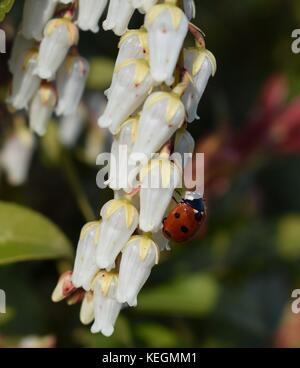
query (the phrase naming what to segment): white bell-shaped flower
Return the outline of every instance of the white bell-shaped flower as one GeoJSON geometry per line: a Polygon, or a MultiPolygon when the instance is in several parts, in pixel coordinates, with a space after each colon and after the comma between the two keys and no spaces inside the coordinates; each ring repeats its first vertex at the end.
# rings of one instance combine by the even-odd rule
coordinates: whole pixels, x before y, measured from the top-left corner
{"type": "Polygon", "coordinates": [[[43,37],[44,28],[47,22],[51,19],[54,14],[57,3],[57,0],[43,0],[43,4],[40,0],[25,0],[22,23],[21,31],[25,38],[30,39],[34,39],[40,42],[43,37]]]}
{"type": "Polygon", "coordinates": [[[67,116],[61,118],[59,122],[59,128],[58,132],[60,141],[65,147],[70,148],[74,147],[80,136],[85,126],[87,119],[87,112],[85,107],[81,103],[74,114],[67,116]]]}
{"type": "Polygon", "coordinates": [[[23,66],[25,54],[30,50],[34,48],[35,42],[36,41],[26,39],[22,34],[20,31],[15,38],[12,49],[10,58],[8,63],[9,69],[9,71],[13,74],[16,72],[23,66]]]}
{"type": "Polygon", "coordinates": [[[7,102],[11,104],[16,110],[24,109],[28,109],[28,104],[37,91],[41,83],[41,79],[37,76],[34,73],[37,64],[38,50],[31,50],[24,55],[23,61],[23,65],[15,70],[13,75],[12,90],[11,96],[8,98],[7,102]]]}
{"type": "Polygon", "coordinates": [[[77,24],[80,29],[84,31],[91,31],[98,34],[99,28],[99,21],[103,14],[107,4],[109,0],[79,0],[79,6],[77,24]]]}
{"type": "Polygon", "coordinates": [[[137,117],[133,117],[127,121],[122,125],[119,133],[114,139],[112,144],[109,177],[107,182],[110,188],[114,190],[118,190],[123,189],[129,192],[133,189],[132,183],[129,183],[129,178],[133,174],[132,171],[136,168],[129,163],[129,158],[136,136],[139,118],[137,117]]]}
{"type": "Polygon", "coordinates": [[[189,85],[184,94],[182,99],[186,109],[187,113],[187,119],[190,123],[199,118],[197,114],[198,106],[200,101],[207,86],[209,80],[211,76],[214,76],[217,67],[215,58],[212,53],[204,48],[199,46],[194,48],[184,49],[184,67],[192,77],[192,80],[189,85]]]}
{"type": "Polygon", "coordinates": [[[172,199],[173,193],[174,191],[181,183],[182,172],[175,164],[170,161],[167,155],[162,154],[158,159],[153,159],[141,170],[140,175],[141,188],[140,191],[140,209],[139,228],[145,232],[156,232],[160,230],[162,225],[162,221],[166,211],[172,199]]]}
{"type": "Polygon", "coordinates": [[[119,281],[117,291],[117,300],[121,303],[128,303],[129,306],[137,306],[137,296],[149,277],[153,266],[158,263],[159,257],[159,249],[152,239],[146,236],[133,236],[127,243],[122,252],[122,256],[119,273],[119,281]]]}
{"type": "Polygon", "coordinates": [[[168,141],[176,131],[176,130],[180,128],[184,121],[185,117],[185,109],[179,97],[172,92],[154,92],[149,96],[144,105],[139,123],[136,141],[133,148],[131,156],[132,160],[138,159],[134,157],[142,152],[148,159],[162,147],[164,143],[168,141]]]}
{"type": "Polygon", "coordinates": [[[82,288],[88,291],[90,290],[92,281],[99,270],[96,263],[96,249],[100,234],[101,228],[100,222],[94,221],[96,222],[91,222],[85,225],[82,230],[80,236],[77,249],[73,273],[72,278],[73,285],[77,288],[82,288]]]}
{"type": "Polygon", "coordinates": [[[115,260],[125,245],[126,243],[137,227],[138,223],[138,212],[134,206],[130,202],[125,199],[117,200],[113,199],[105,204],[102,208],[100,213],[102,218],[101,232],[97,248],[96,261],[99,268],[110,270],[115,267],[115,260]]]}
{"type": "Polygon", "coordinates": [[[129,23],[134,12],[134,8],[131,4],[129,0],[110,0],[107,16],[106,20],[103,23],[103,30],[112,30],[116,35],[121,36],[127,31],[129,23]]]}
{"type": "Polygon", "coordinates": [[[185,129],[187,128],[181,128],[176,134],[174,145],[174,153],[172,154],[172,158],[176,163],[179,167],[184,168],[190,163],[195,147],[195,143],[194,139],[190,133],[185,129]]]}
{"type": "Polygon", "coordinates": [[[50,80],[54,78],[57,71],[65,59],[70,47],[76,45],[78,42],[79,36],[78,29],[71,20],[64,18],[59,19],[54,19],[48,22],[45,28],[44,35],[40,47],[37,67],[35,72],[43,79],[50,80]]]}
{"type": "Polygon", "coordinates": [[[152,7],[159,1],[157,0],[129,0],[134,8],[139,10],[142,14],[147,13],[151,8],[152,7]]]}
{"type": "Polygon", "coordinates": [[[153,240],[157,245],[160,251],[161,252],[165,251],[169,251],[171,250],[170,243],[169,239],[166,238],[162,230],[157,231],[159,232],[152,233],[152,236],[151,236],[153,240]]]}
{"type": "Polygon", "coordinates": [[[6,139],[2,148],[0,152],[0,166],[6,173],[9,184],[16,186],[22,185],[27,179],[35,144],[33,135],[25,126],[23,127],[19,127],[6,139]]]}
{"type": "MultiPolygon", "coordinates": [[[[119,51],[117,59],[115,63],[116,67],[121,64],[125,61],[129,59],[148,59],[148,36],[147,32],[143,29],[139,29],[137,30],[130,30],[125,33],[122,37],[119,43],[119,51]]],[[[111,85],[111,87],[105,91],[105,96],[109,97],[111,89],[115,82],[117,73],[114,73],[111,85]]]]}
{"type": "Polygon", "coordinates": [[[87,325],[88,325],[93,322],[94,318],[94,297],[93,292],[89,291],[90,292],[86,292],[83,300],[81,305],[80,314],[80,320],[82,324],[87,325]]]}
{"type": "Polygon", "coordinates": [[[188,19],[181,9],[171,4],[162,4],[153,6],[146,15],[145,26],[149,34],[149,44],[150,62],[151,74],[155,81],[160,83],[165,82],[169,85],[173,83],[173,74],[185,39],[188,31],[188,19]]]}
{"type": "Polygon", "coordinates": [[[63,115],[66,116],[71,115],[75,113],[77,109],[83,94],[85,86],[89,71],[89,64],[87,60],[79,56],[68,56],[58,71],[56,80],[57,84],[58,100],[58,104],[56,110],[56,114],[59,116],[63,115]]]}
{"type": "Polygon", "coordinates": [[[105,111],[99,118],[98,122],[101,128],[109,128],[112,134],[116,134],[119,132],[121,124],[142,105],[153,85],[153,81],[150,72],[149,67],[146,61],[141,59],[128,59],[116,67],[114,81],[110,90],[108,102],[105,111]]]}
{"type": "Polygon", "coordinates": [[[116,274],[104,272],[100,272],[96,277],[94,283],[93,289],[94,293],[94,312],[95,320],[90,332],[95,333],[101,332],[103,335],[108,337],[112,335],[114,331],[114,326],[122,306],[123,305],[116,300],[116,294],[118,282],[118,277],[116,274]]]}
{"type": "Polygon", "coordinates": [[[37,134],[41,136],[46,133],[47,126],[51,117],[51,116],[54,111],[57,99],[56,94],[52,86],[47,84],[42,84],[33,99],[30,106],[29,113],[29,120],[30,128],[37,134]]]}
{"type": "Polygon", "coordinates": [[[191,20],[195,18],[196,16],[196,8],[195,1],[193,0],[183,0],[183,3],[184,11],[188,19],[191,20]]]}

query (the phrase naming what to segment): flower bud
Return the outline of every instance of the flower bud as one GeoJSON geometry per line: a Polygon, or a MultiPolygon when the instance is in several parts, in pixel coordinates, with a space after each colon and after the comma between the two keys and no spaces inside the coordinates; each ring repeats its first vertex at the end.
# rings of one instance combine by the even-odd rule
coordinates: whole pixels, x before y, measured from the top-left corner
{"type": "Polygon", "coordinates": [[[135,141],[139,118],[135,117],[130,119],[123,124],[119,133],[114,139],[112,144],[109,176],[108,183],[110,188],[114,190],[118,190],[123,189],[129,192],[133,189],[132,183],[129,183],[129,179],[133,173],[132,172],[135,167],[129,163],[129,156],[132,150],[133,145],[135,141]]]}
{"type": "Polygon", "coordinates": [[[57,78],[58,104],[56,109],[56,113],[58,116],[62,115],[66,116],[71,115],[75,113],[78,106],[82,97],[85,87],[85,85],[89,70],[89,64],[87,60],[79,56],[69,56],[62,65],[59,69],[57,74],[57,78]]]}
{"type": "Polygon", "coordinates": [[[60,141],[65,147],[70,148],[74,147],[79,137],[82,132],[86,122],[87,118],[87,113],[85,107],[82,105],[80,105],[74,114],[67,116],[61,118],[59,122],[59,137],[60,141]]]}
{"type": "Polygon", "coordinates": [[[174,153],[172,157],[178,166],[179,167],[184,168],[190,163],[195,147],[195,143],[194,139],[190,133],[184,128],[181,128],[176,134],[174,146],[174,153]]]}
{"type": "Polygon", "coordinates": [[[116,294],[118,280],[118,276],[114,273],[100,272],[96,277],[94,283],[93,289],[94,293],[94,308],[95,320],[90,332],[95,333],[101,332],[103,335],[108,337],[112,335],[114,331],[114,326],[122,306],[115,298],[116,294]]]}
{"type": "Polygon", "coordinates": [[[162,4],[154,6],[150,9],[146,16],[145,22],[145,26],[149,34],[149,43],[150,63],[151,73],[154,80],[160,83],[165,82],[170,85],[173,83],[173,74],[186,36],[188,31],[188,19],[181,9],[171,4],[162,4]]]}
{"type": "Polygon", "coordinates": [[[158,263],[159,257],[159,250],[156,244],[151,239],[146,236],[133,236],[127,243],[122,252],[122,256],[119,273],[119,281],[117,291],[117,300],[121,303],[128,303],[129,306],[137,306],[137,296],[150,275],[153,266],[158,263]]]}
{"type": "Polygon", "coordinates": [[[115,200],[115,199],[108,202],[102,207],[101,212],[102,221],[100,238],[99,239],[97,250],[96,259],[97,264],[100,269],[104,269],[111,270],[115,265],[115,260],[128,240],[135,230],[138,224],[138,212],[134,206],[127,200],[115,200]]]}
{"type": "Polygon", "coordinates": [[[72,278],[72,282],[76,288],[82,288],[87,291],[91,289],[91,284],[96,274],[99,270],[96,264],[96,249],[101,229],[100,222],[90,222],[84,226],[81,232],[80,237],[78,244],[72,278]]]}
{"type": "Polygon", "coordinates": [[[134,12],[134,8],[133,7],[128,0],[110,0],[107,16],[106,20],[103,23],[103,30],[113,30],[114,33],[119,36],[123,35],[127,31],[128,25],[132,16],[134,12]]]}
{"type": "Polygon", "coordinates": [[[35,42],[33,40],[29,40],[25,38],[24,37],[20,31],[16,36],[13,45],[10,58],[8,62],[9,70],[12,74],[16,73],[23,66],[25,54],[30,50],[34,48],[34,46],[35,42]]]}
{"type": "Polygon", "coordinates": [[[200,119],[197,115],[197,111],[199,103],[206,88],[209,78],[215,74],[216,70],[216,62],[215,58],[212,53],[202,47],[197,48],[190,48],[184,50],[184,65],[185,69],[189,72],[192,77],[192,81],[189,85],[184,94],[182,99],[186,109],[187,113],[187,118],[188,122],[192,122],[196,119],[200,119]]]}
{"type": "Polygon", "coordinates": [[[93,322],[94,318],[94,297],[93,292],[89,291],[90,292],[86,292],[83,300],[82,303],[80,311],[80,320],[82,324],[87,325],[88,325],[93,322]]]}
{"type": "Polygon", "coordinates": [[[50,80],[54,78],[58,69],[64,60],[70,48],[78,43],[79,35],[77,27],[68,19],[60,18],[62,19],[54,19],[48,22],[45,28],[44,37],[41,43],[40,47],[36,72],[42,79],[50,80]]]}
{"type": "Polygon", "coordinates": [[[81,289],[78,289],[70,296],[66,299],[66,302],[68,306],[72,306],[77,304],[83,301],[85,295],[85,291],[81,289]]]}
{"type": "Polygon", "coordinates": [[[22,67],[16,69],[13,75],[12,89],[12,93],[7,102],[11,104],[15,109],[19,110],[28,108],[28,104],[37,91],[39,87],[41,81],[39,77],[33,74],[36,68],[38,52],[35,50],[31,50],[25,55],[24,60],[22,67]]]}
{"type": "Polygon", "coordinates": [[[6,139],[0,153],[0,165],[7,175],[7,179],[10,184],[15,186],[22,185],[26,181],[28,174],[32,157],[34,150],[34,138],[31,132],[25,127],[18,127],[13,134],[6,139]]]}
{"type": "Polygon", "coordinates": [[[195,1],[193,0],[183,0],[183,3],[184,11],[187,17],[190,21],[196,17],[196,8],[195,1]]]}
{"type": "Polygon", "coordinates": [[[43,36],[43,31],[46,24],[52,17],[54,14],[57,3],[57,0],[44,0],[42,5],[40,0],[26,0],[24,5],[22,25],[21,31],[25,38],[30,39],[34,39],[40,42],[43,36]]]}
{"type": "Polygon", "coordinates": [[[55,107],[57,99],[56,94],[52,86],[48,84],[42,84],[33,99],[30,106],[29,113],[29,120],[30,128],[37,134],[41,136],[46,133],[47,126],[55,107]]]}
{"type": "Polygon", "coordinates": [[[175,93],[159,92],[155,92],[149,96],[144,105],[138,127],[136,141],[131,156],[134,161],[134,154],[143,153],[149,160],[152,154],[158,151],[162,147],[164,143],[168,141],[176,131],[183,124],[185,116],[185,109],[179,97],[175,93]]]}
{"type": "Polygon", "coordinates": [[[76,291],[76,289],[72,283],[71,279],[72,277],[72,273],[71,271],[67,271],[61,275],[57,284],[52,294],[52,301],[55,302],[59,302],[63,300],[68,297],[76,291]]]}
{"type": "Polygon", "coordinates": [[[151,8],[153,6],[159,1],[157,0],[129,0],[132,5],[135,9],[137,9],[143,14],[148,12],[151,8]]]}
{"type": "Polygon", "coordinates": [[[84,31],[91,31],[98,34],[99,28],[98,23],[106,7],[108,0],[79,0],[79,7],[77,24],[80,29],[84,31]]]}
{"type": "Polygon", "coordinates": [[[152,160],[141,170],[140,175],[141,186],[140,193],[140,214],[139,223],[140,229],[146,232],[155,232],[159,231],[162,225],[162,221],[166,211],[172,199],[173,192],[180,184],[182,174],[180,169],[178,169],[176,165],[170,161],[168,157],[162,155],[159,159],[152,160]]]}
{"type": "Polygon", "coordinates": [[[153,82],[147,62],[143,60],[130,59],[117,66],[115,72],[114,82],[111,87],[107,106],[102,116],[99,117],[98,123],[103,128],[109,127],[112,134],[116,134],[119,132],[121,124],[142,105],[152,87],[153,82]]]}

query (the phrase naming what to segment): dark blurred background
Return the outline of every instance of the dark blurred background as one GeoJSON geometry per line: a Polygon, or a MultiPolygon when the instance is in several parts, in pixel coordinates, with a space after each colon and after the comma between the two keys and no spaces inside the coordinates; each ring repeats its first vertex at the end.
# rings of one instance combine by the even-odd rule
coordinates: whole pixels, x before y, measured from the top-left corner
{"type": "MultiPolygon", "coordinates": [[[[171,252],[163,256],[140,295],[138,308],[123,311],[112,338],[91,335],[89,329],[81,325],[78,318],[79,308],[52,304],[50,297],[60,270],[66,268],[65,261],[31,261],[0,266],[0,287],[7,292],[8,313],[0,316],[0,346],[16,346],[27,336],[50,336],[42,341],[45,345],[99,347],[251,347],[277,346],[300,347],[300,316],[291,313],[291,292],[300,287],[300,56],[291,52],[292,31],[300,27],[300,4],[298,0],[197,0],[197,19],[193,22],[205,32],[207,47],[217,57],[218,69],[215,78],[211,80],[199,108],[200,120],[189,125],[189,130],[198,142],[197,151],[206,153],[206,193],[208,208],[208,217],[205,228],[199,239],[183,245],[174,245],[171,252]]],[[[13,189],[1,176],[0,197],[2,201],[11,201],[38,211],[58,225],[71,241],[75,249],[80,231],[86,220],[79,209],[74,193],[70,187],[64,163],[57,158],[57,147],[49,144],[49,140],[44,139],[38,144],[27,183],[23,186],[13,189]]],[[[108,65],[116,58],[118,39],[110,32],[101,32],[97,34],[81,33],[79,52],[93,62],[88,93],[107,87],[102,79],[109,80],[111,69],[100,69],[104,59],[108,65]]],[[[77,148],[65,153],[96,215],[105,201],[113,195],[109,190],[99,191],[95,182],[97,167],[80,160],[77,148]]],[[[6,110],[4,101],[10,78],[7,68],[8,55],[0,55],[0,131],[5,132],[12,119],[12,114],[6,110]]],[[[18,0],[4,22],[0,26],[8,32],[8,50],[21,17],[23,1],[18,0]]],[[[136,14],[130,28],[140,27],[143,19],[136,14]]],[[[83,146],[83,136],[78,144],[83,146]]]]}

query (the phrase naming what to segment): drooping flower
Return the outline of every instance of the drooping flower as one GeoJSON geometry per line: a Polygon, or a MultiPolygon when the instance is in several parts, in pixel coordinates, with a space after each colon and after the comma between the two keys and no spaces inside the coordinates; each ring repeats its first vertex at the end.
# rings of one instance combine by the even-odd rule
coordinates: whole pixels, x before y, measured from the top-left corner
{"type": "Polygon", "coordinates": [[[16,186],[21,185],[26,181],[28,174],[32,157],[34,150],[35,143],[34,138],[31,132],[24,126],[17,126],[13,133],[6,139],[3,147],[0,152],[0,167],[5,171],[9,183],[16,186]]]}
{"type": "Polygon", "coordinates": [[[33,49],[29,51],[25,55],[23,59],[23,65],[22,65],[15,69],[13,74],[12,91],[11,95],[7,100],[16,110],[23,109],[28,109],[28,104],[37,91],[41,82],[40,78],[34,74],[35,69],[37,64],[38,51],[33,49]]]}
{"type": "MultiPolygon", "coordinates": [[[[138,30],[130,30],[125,33],[121,39],[119,43],[119,51],[117,59],[115,65],[117,67],[125,61],[129,59],[144,59],[148,57],[148,36],[146,31],[142,28],[138,30]]],[[[112,87],[115,82],[117,73],[113,73],[113,78],[111,84],[112,87]]],[[[113,88],[111,87],[105,91],[105,95],[109,97],[110,91],[113,88]]]]}
{"type": "Polygon", "coordinates": [[[177,131],[174,144],[174,153],[172,154],[172,158],[176,163],[179,167],[185,168],[190,162],[195,148],[195,141],[191,134],[184,128],[181,129],[177,131]]]}
{"type": "Polygon", "coordinates": [[[75,262],[73,271],[72,280],[73,285],[77,288],[82,288],[88,291],[91,289],[91,284],[95,276],[99,270],[96,263],[96,249],[100,234],[101,230],[100,222],[94,222],[86,223],[81,232],[76,254],[75,262]]]}
{"type": "Polygon", "coordinates": [[[70,48],[78,43],[79,36],[78,29],[70,19],[66,18],[57,18],[59,19],[54,19],[48,22],[45,28],[44,37],[40,45],[38,60],[38,64],[35,72],[43,79],[49,80],[53,79],[58,69],[63,62],[70,48]]]}
{"type": "Polygon", "coordinates": [[[85,126],[87,118],[87,111],[83,105],[79,105],[79,106],[74,114],[68,116],[64,116],[60,119],[59,124],[59,130],[58,130],[60,142],[67,148],[73,148],[76,143],[85,126]]]}
{"type": "Polygon", "coordinates": [[[140,175],[141,188],[140,191],[140,207],[139,228],[145,232],[156,232],[160,230],[163,218],[170,203],[171,202],[174,190],[180,185],[182,174],[181,170],[173,163],[172,163],[167,155],[163,154],[157,159],[153,159],[141,170],[140,175]]]}
{"type": "Polygon", "coordinates": [[[135,9],[137,9],[142,13],[147,13],[151,8],[153,6],[159,1],[157,0],[129,0],[135,9]]]}
{"type": "Polygon", "coordinates": [[[134,206],[126,199],[118,200],[113,199],[105,204],[102,208],[100,213],[102,218],[101,232],[98,243],[96,255],[96,261],[99,268],[110,270],[115,267],[115,260],[128,240],[135,230],[138,224],[138,212],[134,206]]]}
{"type": "Polygon", "coordinates": [[[137,297],[141,289],[149,277],[153,266],[158,263],[159,257],[159,250],[157,246],[150,237],[144,236],[133,236],[127,243],[122,252],[122,256],[119,273],[119,281],[117,291],[117,300],[121,303],[128,303],[129,306],[137,306],[137,297]]]}
{"type": "Polygon", "coordinates": [[[86,292],[83,300],[81,305],[80,314],[80,320],[82,324],[87,325],[88,325],[93,322],[94,318],[94,297],[93,292],[89,291],[90,292],[86,292]]]}
{"type": "Polygon", "coordinates": [[[114,190],[118,190],[123,189],[127,192],[130,192],[134,186],[130,183],[129,178],[131,178],[134,173],[132,171],[136,168],[132,165],[130,165],[129,158],[133,145],[135,141],[139,118],[137,117],[133,117],[125,122],[121,127],[119,134],[115,136],[114,140],[112,144],[109,177],[107,182],[110,188],[114,190]]]}
{"type": "Polygon", "coordinates": [[[52,114],[54,111],[57,99],[55,91],[51,85],[44,82],[40,87],[33,99],[30,106],[29,111],[29,120],[30,128],[37,134],[41,136],[46,133],[47,126],[52,114]]]}
{"type": "Polygon", "coordinates": [[[196,17],[196,8],[195,1],[193,0],[183,0],[183,3],[184,11],[188,19],[191,20],[196,17]]]}
{"type": "Polygon", "coordinates": [[[26,39],[22,34],[23,33],[19,32],[16,37],[14,41],[12,49],[10,58],[8,64],[10,72],[13,74],[19,70],[22,66],[24,62],[24,58],[26,53],[30,50],[34,48],[35,41],[26,39]]]}
{"type": "Polygon", "coordinates": [[[56,80],[57,84],[58,100],[58,104],[56,109],[56,113],[58,116],[62,115],[66,116],[71,115],[75,113],[77,109],[83,94],[87,77],[89,72],[89,64],[87,60],[79,56],[73,56],[69,55],[58,71],[56,80]]]}
{"type": "Polygon", "coordinates": [[[131,156],[133,160],[135,159],[134,155],[142,153],[150,160],[152,154],[158,151],[171,137],[183,123],[185,118],[185,110],[183,105],[178,96],[172,92],[154,92],[149,96],[144,105],[138,127],[136,141],[133,148],[131,156]]]}
{"type": "Polygon", "coordinates": [[[186,109],[187,113],[187,118],[188,122],[192,122],[196,119],[200,119],[197,115],[197,111],[199,103],[202,97],[208,83],[209,78],[215,74],[217,66],[215,58],[212,53],[204,48],[199,46],[194,48],[184,49],[184,65],[185,69],[189,72],[192,77],[192,80],[189,85],[184,94],[182,99],[186,109]]]}
{"type": "Polygon", "coordinates": [[[79,0],[79,6],[77,24],[80,29],[84,31],[91,31],[98,34],[99,28],[99,21],[103,14],[109,0],[79,0]]]}
{"type": "Polygon", "coordinates": [[[58,302],[63,300],[67,298],[73,294],[76,290],[76,289],[71,280],[72,276],[72,272],[70,271],[66,271],[61,275],[57,284],[52,294],[52,301],[54,302],[58,302]]]}
{"type": "Polygon", "coordinates": [[[118,277],[115,273],[101,272],[96,276],[93,287],[94,297],[94,315],[95,319],[94,323],[91,328],[91,333],[96,333],[101,332],[105,336],[111,336],[114,331],[114,325],[121,309],[122,306],[123,305],[116,300],[116,294],[118,281],[118,277]]]}
{"type": "Polygon", "coordinates": [[[145,26],[148,31],[149,37],[149,44],[150,62],[151,74],[155,81],[160,83],[165,82],[170,85],[174,82],[173,74],[183,45],[183,43],[188,31],[188,19],[181,9],[169,3],[156,5],[150,9],[146,16],[145,22],[145,26]]]}
{"type": "Polygon", "coordinates": [[[103,30],[112,30],[116,35],[121,36],[127,31],[129,22],[134,12],[134,8],[131,4],[129,0],[110,0],[107,16],[106,20],[103,23],[103,30]]]}
{"type": "Polygon", "coordinates": [[[51,19],[54,14],[57,3],[57,0],[44,0],[42,5],[40,0],[26,0],[24,5],[21,31],[25,38],[30,39],[34,39],[37,41],[41,41],[43,37],[43,33],[46,23],[51,19]]]}
{"type": "Polygon", "coordinates": [[[153,85],[153,81],[150,72],[149,67],[146,61],[141,59],[130,59],[118,65],[115,71],[115,81],[112,85],[109,94],[108,103],[104,112],[99,118],[99,125],[104,128],[109,128],[112,134],[116,134],[119,132],[121,124],[132,114],[139,108],[146,98],[153,85]]]}

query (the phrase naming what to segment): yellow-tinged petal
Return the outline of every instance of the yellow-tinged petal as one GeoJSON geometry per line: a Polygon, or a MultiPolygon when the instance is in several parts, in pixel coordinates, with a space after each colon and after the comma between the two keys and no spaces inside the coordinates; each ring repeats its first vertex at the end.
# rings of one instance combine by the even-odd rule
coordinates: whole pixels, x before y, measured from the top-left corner
{"type": "Polygon", "coordinates": [[[166,111],[166,121],[168,125],[172,122],[171,121],[174,117],[178,109],[182,104],[181,100],[180,99],[175,93],[169,92],[156,92],[151,95],[148,99],[146,105],[145,103],[145,108],[149,108],[153,106],[155,104],[164,99],[168,99],[168,101],[166,111]]]}
{"type": "Polygon", "coordinates": [[[170,4],[158,4],[160,5],[153,6],[149,11],[146,16],[146,23],[151,24],[155,21],[156,17],[160,15],[163,11],[167,10],[169,11],[171,16],[174,29],[178,28],[181,22],[184,15],[184,14],[181,9],[174,5],[170,4]]]}
{"type": "Polygon", "coordinates": [[[126,247],[130,246],[131,243],[135,241],[139,241],[139,253],[141,261],[144,261],[146,258],[151,247],[154,247],[156,252],[156,264],[158,264],[159,260],[159,255],[160,255],[158,247],[156,244],[150,237],[146,236],[136,235],[137,236],[132,236],[130,240],[128,242],[126,246],[126,247]]]}
{"type": "Polygon", "coordinates": [[[138,29],[136,30],[130,30],[125,33],[121,38],[118,47],[120,48],[123,43],[130,37],[134,35],[135,35],[138,37],[141,44],[143,48],[147,53],[148,51],[148,32],[144,29],[138,29]]]}
{"type": "Polygon", "coordinates": [[[200,70],[205,60],[205,58],[208,58],[211,63],[212,67],[212,76],[214,76],[217,70],[217,63],[215,58],[213,54],[208,50],[202,47],[198,47],[200,48],[192,48],[192,52],[193,51],[199,55],[197,56],[196,57],[193,66],[193,68],[192,73],[194,77],[200,70]]]}
{"type": "Polygon", "coordinates": [[[128,228],[131,226],[134,220],[134,217],[137,211],[136,209],[128,200],[124,199],[114,199],[116,200],[111,200],[105,214],[103,215],[104,219],[108,219],[118,210],[122,208],[124,208],[126,221],[126,224],[128,228]]]}
{"type": "Polygon", "coordinates": [[[79,39],[79,34],[78,29],[71,20],[64,18],[60,18],[58,19],[54,19],[48,22],[48,23],[45,28],[44,33],[45,36],[50,36],[57,27],[64,26],[67,28],[69,35],[69,40],[70,46],[75,45],[78,43],[79,39]]]}
{"type": "Polygon", "coordinates": [[[130,65],[135,65],[135,69],[134,82],[138,86],[146,77],[149,73],[149,65],[146,60],[140,59],[128,59],[116,66],[116,70],[114,70],[118,73],[121,69],[130,65]]]}

